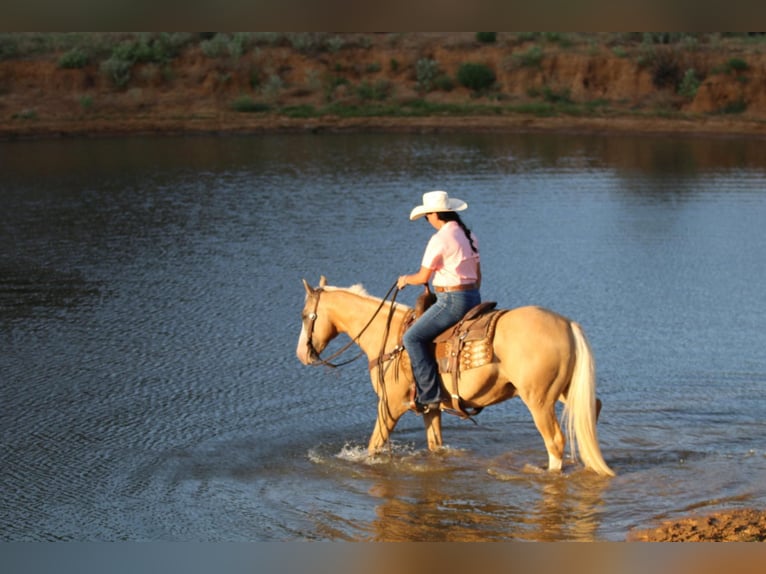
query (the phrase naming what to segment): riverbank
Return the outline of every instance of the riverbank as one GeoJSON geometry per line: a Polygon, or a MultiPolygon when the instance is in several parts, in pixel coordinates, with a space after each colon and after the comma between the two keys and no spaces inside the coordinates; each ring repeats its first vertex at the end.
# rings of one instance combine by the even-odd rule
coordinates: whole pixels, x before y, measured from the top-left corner
{"type": "Polygon", "coordinates": [[[766,44],[760,36],[662,33],[384,33],[372,34],[268,33],[0,34],[0,139],[156,134],[382,131],[438,132],[443,131],[536,131],[766,136],[766,44]]]}
{"type": "Polygon", "coordinates": [[[549,132],[591,134],[624,133],[655,135],[694,135],[710,137],[766,137],[766,122],[717,118],[691,118],[677,119],[622,117],[589,118],[565,117],[542,118],[519,115],[500,117],[455,117],[389,118],[385,117],[341,118],[329,116],[307,119],[276,117],[251,118],[229,113],[214,116],[166,117],[111,117],[94,120],[74,119],[57,119],[28,121],[22,124],[15,122],[0,122],[0,139],[12,140],[17,139],[74,137],[103,137],[133,135],[158,135],[308,133],[375,132],[441,133],[466,131],[471,132],[549,132]]]}

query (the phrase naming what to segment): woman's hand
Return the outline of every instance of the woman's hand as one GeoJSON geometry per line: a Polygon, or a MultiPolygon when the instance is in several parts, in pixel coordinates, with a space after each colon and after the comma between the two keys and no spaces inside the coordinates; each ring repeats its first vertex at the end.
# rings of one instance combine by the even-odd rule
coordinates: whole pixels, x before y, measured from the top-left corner
{"type": "Polygon", "coordinates": [[[398,288],[401,290],[407,285],[420,285],[428,283],[434,271],[426,267],[421,267],[417,273],[410,275],[402,275],[398,278],[397,283],[398,288]]]}

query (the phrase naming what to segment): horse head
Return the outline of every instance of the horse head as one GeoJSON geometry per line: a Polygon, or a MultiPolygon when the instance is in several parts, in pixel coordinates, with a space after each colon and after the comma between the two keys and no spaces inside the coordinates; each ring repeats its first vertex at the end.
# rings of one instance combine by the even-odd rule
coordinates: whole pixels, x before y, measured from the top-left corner
{"type": "Polygon", "coordinates": [[[321,276],[318,287],[312,288],[305,279],[302,280],[306,293],[304,306],[301,314],[302,320],[302,327],[296,351],[298,359],[306,366],[320,361],[319,355],[325,348],[330,341],[338,335],[338,331],[330,316],[321,305],[321,295],[327,283],[326,278],[321,276]]]}

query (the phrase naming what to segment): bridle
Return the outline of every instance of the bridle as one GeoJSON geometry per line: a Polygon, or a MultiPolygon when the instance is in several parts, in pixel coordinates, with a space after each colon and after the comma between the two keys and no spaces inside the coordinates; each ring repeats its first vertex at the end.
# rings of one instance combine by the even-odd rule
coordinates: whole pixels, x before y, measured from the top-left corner
{"type": "Polygon", "coordinates": [[[330,362],[347,351],[352,345],[357,343],[359,339],[370,326],[391,295],[391,305],[387,322],[385,334],[383,340],[383,346],[388,336],[391,322],[394,312],[396,296],[398,292],[396,281],[386,294],[369,320],[356,336],[352,338],[349,342],[329,357],[323,359],[313,344],[313,336],[316,322],[320,296],[325,290],[321,287],[311,290],[309,297],[314,299],[313,310],[302,317],[307,338],[307,357],[311,366],[323,365],[328,367],[335,368],[349,364],[363,355],[364,350],[350,359],[337,363],[330,362]]]}

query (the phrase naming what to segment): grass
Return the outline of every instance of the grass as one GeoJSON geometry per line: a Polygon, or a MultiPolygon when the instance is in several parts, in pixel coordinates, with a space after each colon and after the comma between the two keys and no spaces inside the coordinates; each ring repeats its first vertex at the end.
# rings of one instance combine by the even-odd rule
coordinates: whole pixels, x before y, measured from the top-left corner
{"type": "Polygon", "coordinates": [[[12,115],[12,119],[29,120],[36,120],[38,117],[36,110],[32,109],[26,109],[12,115]]]}
{"type": "MultiPolygon", "coordinates": [[[[291,118],[317,118],[330,115],[341,118],[398,117],[462,117],[493,116],[513,114],[523,114],[544,117],[563,115],[578,117],[583,117],[613,114],[614,112],[605,100],[597,100],[580,104],[565,100],[534,102],[515,104],[445,103],[433,103],[420,98],[406,102],[390,103],[367,102],[359,104],[349,104],[333,103],[320,107],[308,105],[277,107],[270,110],[277,114],[291,118]]],[[[240,111],[252,111],[249,109],[236,109],[240,111]]]]}

